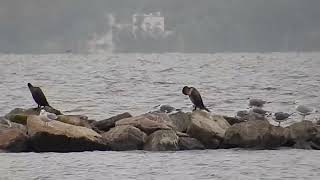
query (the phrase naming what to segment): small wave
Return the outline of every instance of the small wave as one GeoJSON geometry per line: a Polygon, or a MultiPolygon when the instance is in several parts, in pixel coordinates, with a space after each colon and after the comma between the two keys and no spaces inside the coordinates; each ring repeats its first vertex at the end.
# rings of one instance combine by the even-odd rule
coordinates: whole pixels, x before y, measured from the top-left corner
{"type": "Polygon", "coordinates": [[[264,87],[266,88],[262,88],[262,90],[272,91],[273,90],[277,90],[279,88],[271,87],[264,87]]]}
{"type": "Polygon", "coordinates": [[[168,68],[166,69],[161,70],[158,72],[171,72],[176,70],[173,68],[168,68]]]}
{"type": "Polygon", "coordinates": [[[172,84],[170,85],[175,84],[177,83],[172,82],[167,82],[161,81],[157,81],[152,83],[157,84],[172,84]]]}

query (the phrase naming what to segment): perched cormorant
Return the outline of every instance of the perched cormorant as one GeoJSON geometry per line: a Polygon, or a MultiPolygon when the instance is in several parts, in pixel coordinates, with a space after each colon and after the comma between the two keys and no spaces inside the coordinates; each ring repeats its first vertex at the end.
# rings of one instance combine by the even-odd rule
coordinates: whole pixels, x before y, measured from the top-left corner
{"type": "Polygon", "coordinates": [[[41,87],[35,87],[31,85],[33,84],[29,83],[28,82],[28,87],[31,93],[34,100],[38,105],[38,109],[39,108],[47,106],[50,106],[51,107],[48,102],[43,92],[40,88],[41,87]]]}
{"type": "Polygon", "coordinates": [[[182,90],[182,92],[184,95],[188,95],[190,99],[194,105],[194,110],[196,110],[198,108],[202,110],[206,110],[206,111],[210,112],[204,105],[200,94],[196,88],[192,87],[185,86],[182,90]]]}
{"type": "Polygon", "coordinates": [[[55,120],[59,117],[55,116],[57,115],[52,113],[46,112],[43,108],[40,112],[40,116],[39,114],[41,120],[45,122],[45,126],[48,126],[48,123],[53,120],[55,120]]]}

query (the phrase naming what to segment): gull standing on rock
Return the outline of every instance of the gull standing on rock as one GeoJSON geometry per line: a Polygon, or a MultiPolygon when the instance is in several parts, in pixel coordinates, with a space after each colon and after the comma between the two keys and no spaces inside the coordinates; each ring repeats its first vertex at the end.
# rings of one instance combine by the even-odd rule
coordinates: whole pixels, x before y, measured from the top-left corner
{"type": "Polygon", "coordinates": [[[289,117],[293,114],[295,113],[288,114],[290,113],[279,112],[275,112],[277,113],[272,113],[272,119],[277,122],[279,123],[278,127],[279,125],[280,127],[280,123],[285,121],[288,120],[289,117]]]}
{"type": "Polygon", "coordinates": [[[264,106],[264,104],[265,104],[268,102],[261,99],[250,99],[249,97],[248,104],[250,108],[252,107],[256,107],[260,108],[264,106]]]}
{"type": "Polygon", "coordinates": [[[41,120],[45,122],[45,126],[49,126],[48,122],[49,124],[49,122],[57,119],[58,118],[56,114],[51,113],[47,112],[43,109],[40,111],[40,115],[39,115],[41,120]]]}
{"type": "Polygon", "coordinates": [[[308,107],[304,105],[297,105],[296,107],[296,111],[302,116],[302,120],[306,119],[305,118],[305,116],[309,115],[315,112],[318,112],[316,111],[312,108],[308,107]]]}

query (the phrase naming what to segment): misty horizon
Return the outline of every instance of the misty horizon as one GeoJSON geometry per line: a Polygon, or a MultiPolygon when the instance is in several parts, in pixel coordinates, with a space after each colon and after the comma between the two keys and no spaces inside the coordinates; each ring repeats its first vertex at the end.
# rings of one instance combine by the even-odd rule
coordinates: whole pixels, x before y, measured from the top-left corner
{"type": "MultiPolygon", "coordinates": [[[[79,0],[75,2],[59,0],[55,1],[43,0],[5,0],[0,3],[0,53],[61,53],[68,52],[83,53],[88,52],[88,44],[93,36],[103,36],[111,31],[109,15],[114,16],[117,23],[129,22],[134,13],[151,13],[160,12],[165,19],[165,29],[174,32],[176,36],[170,39],[169,44],[179,43],[178,47],[167,51],[172,52],[197,53],[232,52],[276,52],[299,51],[320,51],[320,22],[318,22],[320,1],[314,0],[305,1],[299,0],[272,0],[268,1],[260,0],[241,0],[233,1],[213,0],[203,0],[199,2],[188,0],[166,0],[162,1],[154,0],[124,0],[120,1],[110,0],[95,0],[91,1],[79,0]]],[[[153,49],[145,49],[142,45],[137,49],[144,49],[144,53],[157,52],[158,46],[153,46],[153,49]]],[[[134,41],[133,46],[140,46],[134,41]]],[[[147,45],[157,43],[152,41],[147,45]]],[[[129,46],[129,50],[136,51],[129,46]]]]}

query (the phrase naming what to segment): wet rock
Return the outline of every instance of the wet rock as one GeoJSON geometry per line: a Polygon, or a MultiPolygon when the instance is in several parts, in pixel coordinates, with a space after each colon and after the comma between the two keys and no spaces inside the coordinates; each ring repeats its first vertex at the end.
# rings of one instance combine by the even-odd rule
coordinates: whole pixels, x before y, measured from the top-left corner
{"type": "Polygon", "coordinates": [[[194,138],[186,137],[179,137],[179,143],[178,141],[179,147],[179,149],[182,150],[200,150],[205,149],[204,145],[201,142],[194,138]]]}
{"type": "Polygon", "coordinates": [[[288,127],[289,131],[289,136],[290,140],[296,141],[297,140],[309,140],[317,134],[317,129],[315,124],[310,121],[305,121],[307,120],[299,122],[293,124],[288,127]]]}
{"type": "Polygon", "coordinates": [[[44,122],[40,120],[39,116],[29,116],[27,120],[27,125],[30,145],[33,151],[38,152],[79,152],[84,151],[103,150],[107,150],[108,148],[106,144],[102,139],[102,136],[97,133],[91,129],[85,127],[77,126],[72,125],[57,121],[53,121],[49,122],[48,126],[45,126],[44,122]]]}
{"type": "Polygon", "coordinates": [[[0,118],[0,130],[2,129],[15,128],[19,129],[25,132],[27,131],[27,129],[25,125],[20,124],[12,122],[4,118],[0,118]]]}
{"type": "Polygon", "coordinates": [[[288,127],[289,133],[289,137],[288,144],[293,146],[294,148],[303,149],[312,149],[311,142],[312,141],[314,141],[314,145],[313,145],[315,148],[318,143],[317,142],[317,138],[316,138],[320,131],[318,130],[316,125],[310,121],[303,121],[292,124],[288,127]]]}
{"type": "Polygon", "coordinates": [[[56,114],[57,115],[64,115],[61,113],[62,112],[54,108],[49,106],[45,106],[44,109],[45,111],[56,114]]]}
{"type": "Polygon", "coordinates": [[[119,151],[128,150],[139,150],[143,149],[143,145],[146,139],[147,135],[143,132],[138,129],[138,128],[128,125],[123,125],[125,126],[118,126],[111,129],[107,132],[102,134],[103,138],[104,138],[111,148],[113,150],[119,151]]]}
{"type": "Polygon", "coordinates": [[[0,126],[0,150],[4,151],[5,152],[24,152],[28,150],[27,142],[28,140],[28,136],[26,135],[26,131],[16,128],[5,128],[0,126]]]}
{"type": "Polygon", "coordinates": [[[179,138],[173,130],[159,130],[149,135],[144,146],[144,150],[153,151],[175,151],[179,150],[178,141],[179,138]]]}
{"type": "Polygon", "coordinates": [[[191,123],[186,133],[190,135],[190,137],[191,137],[195,138],[201,142],[206,148],[210,149],[214,149],[218,148],[221,142],[223,141],[225,132],[230,126],[228,122],[221,116],[216,115],[212,116],[208,113],[203,111],[193,111],[191,115],[191,123]]]}
{"type": "Polygon", "coordinates": [[[189,137],[189,135],[188,134],[176,131],[176,135],[179,137],[189,137]]]}
{"type": "Polygon", "coordinates": [[[262,121],[269,122],[266,118],[264,114],[262,114],[256,113],[252,111],[250,112],[249,113],[247,117],[248,118],[247,121],[262,121]]]}
{"type": "Polygon", "coordinates": [[[312,149],[320,150],[320,126],[317,126],[317,134],[313,137],[312,137],[310,145],[312,149]]]}
{"type": "Polygon", "coordinates": [[[5,118],[9,119],[12,123],[13,122],[21,124],[26,125],[28,116],[31,115],[39,115],[40,112],[38,112],[33,109],[25,110],[27,109],[18,108],[16,108],[14,109],[7,114],[6,113],[5,118]]]}
{"type": "Polygon", "coordinates": [[[167,130],[172,129],[165,124],[161,123],[151,120],[143,116],[138,116],[136,117],[126,118],[118,121],[116,122],[116,126],[129,125],[133,126],[139,129],[149,135],[150,134],[158,130],[167,130]]]}
{"type": "Polygon", "coordinates": [[[279,147],[283,145],[287,142],[288,135],[288,131],[282,127],[278,127],[271,125],[265,121],[248,121],[241,123],[235,124],[228,129],[225,134],[225,138],[223,146],[227,148],[231,148],[238,147],[246,148],[269,149],[273,149],[279,147]]]}
{"type": "Polygon", "coordinates": [[[130,113],[127,112],[120,114],[104,120],[94,122],[91,124],[99,130],[102,131],[108,131],[112,128],[115,127],[115,123],[120,120],[123,119],[132,117],[132,115],[130,113]]]}
{"type": "Polygon", "coordinates": [[[170,114],[169,116],[173,124],[176,128],[176,130],[182,132],[186,132],[191,123],[191,113],[177,112],[178,113],[170,114]]]}
{"type": "Polygon", "coordinates": [[[151,112],[153,113],[149,113],[143,114],[137,117],[145,118],[149,119],[158,123],[167,125],[168,127],[173,128],[175,127],[173,123],[172,123],[170,118],[168,114],[167,113],[163,113],[151,112]]]}
{"type": "MultiPolygon", "coordinates": [[[[25,109],[19,108],[15,108],[7,114],[4,116],[12,122],[18,123],[21,124],[26,125],[28,116],[33,115],[39,115],[40,113],[40,109],[36,108],[25,109]]],[[[59,115],[63,114],[58,110],[55,109],[51,107],[47,107],[47,105],[44,109],[48,112],[54,113],[58,115],[59,115]]]]}
{"type": "Polygon", "coordinates": [[[91,128],[90,122],[88,121],[88,117],[81,115],[59,115],[57,120],[61,122],[77,126],[81,126],[89,128],[91,128]]]}

